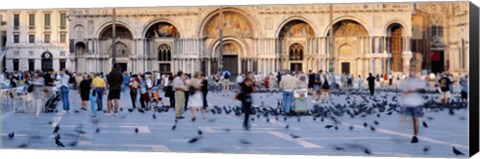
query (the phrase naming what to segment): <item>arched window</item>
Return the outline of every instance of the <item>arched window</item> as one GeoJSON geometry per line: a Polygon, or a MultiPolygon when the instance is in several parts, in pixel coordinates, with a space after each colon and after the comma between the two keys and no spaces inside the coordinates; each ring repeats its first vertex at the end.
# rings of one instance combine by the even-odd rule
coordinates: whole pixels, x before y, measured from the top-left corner
{"type": "Polygon", "coordinates": [[[297,43],[296,43],[292,45],[291,44],[289,51],[290,49],[289,56],[291,61],[302,61],[303,59],[303,46],[297,43]]]}
{"type": "Polygon", "coordinates": [[[165,44],[163,44],[159,46],[158,53],[158,61],[162,61],[167,62],[171,61],[171,47],[165,44]]]}

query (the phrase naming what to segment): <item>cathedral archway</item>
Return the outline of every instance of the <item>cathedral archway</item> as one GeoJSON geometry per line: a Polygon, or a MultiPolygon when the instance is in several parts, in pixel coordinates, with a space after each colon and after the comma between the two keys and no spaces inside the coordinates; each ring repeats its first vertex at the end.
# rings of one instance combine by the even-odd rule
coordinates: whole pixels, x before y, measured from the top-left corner
{"type": "MultiPolygon", "coordinates": [[[[131,53],[131,49],[133,45],[133,36],[131,31],[124,26],[117,23],[116,28],[116,44],[118,44],[116,47],[117,55],[122,56],[127,56],[131,53]]],[[[100,34],[99,40],[100,42],[100,54],[107,54],[111,55],[112,53],[112,25],[109,26],[104,28],[100,34]]]]}
{"type": "MultiPolygon", "coordinates": [[[[359,60],[367,54],[368,46],[368,37],[369,37],[367,29],[359,23],[353,20],[343,20],[338,22],[333,25],[334,45],[334,55],[333,59],[335,60],[334,67],[335,73],[340,74],[344,73],[351,74],[349,73],[358,74],[366,74],[367,72],[366,68],[361,67],[365,65],[365,61],[359,60]]],[[[330,36],[329,32],[326,36],[330,36]]]]}

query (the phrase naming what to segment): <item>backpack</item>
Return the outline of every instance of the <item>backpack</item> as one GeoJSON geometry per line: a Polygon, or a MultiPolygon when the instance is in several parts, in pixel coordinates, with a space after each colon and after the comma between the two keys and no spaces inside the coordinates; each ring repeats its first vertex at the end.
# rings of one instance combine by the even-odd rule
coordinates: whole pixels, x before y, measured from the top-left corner
{"type": "Polygon", "coordinates": [[[224,79],[229,79],[231,77],[230,72],[226,71],[225,70],[224,79]]]}
{"type": "Polygon", "coordinates": [[[321,82],[321,78],[319,74],[315,74],[314,79],[315,79],[315,83],[320,84],[321,82]]]}
{"type": "Polygon", "coordinates": [[[325,81],[323,83],[322,88],[325,89],[329,89],[330,87],[327,79],[325,79],[325,81]]]}

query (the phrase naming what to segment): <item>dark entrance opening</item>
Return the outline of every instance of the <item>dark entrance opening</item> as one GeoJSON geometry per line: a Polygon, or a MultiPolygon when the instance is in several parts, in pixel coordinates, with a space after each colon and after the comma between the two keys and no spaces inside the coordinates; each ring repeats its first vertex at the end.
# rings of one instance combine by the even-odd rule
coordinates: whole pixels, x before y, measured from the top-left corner
{"type": "Polygon", "coordinates": [[[300,71],[302,71],[303,67],[302,69],[302,63],[291,63],[290,68],[290,70],[295,72],[300,71]]]}
{"type": "Polygon", "coordinates": [[[230,80],[233,81],[236,77],[238,74],[238,56],[236,55],[224,55],[223,58],[224,70],[228,70],[231,74],[231,76],[230,80]]]}
{"type": "Polygon", "coordinates": [[[436,73],[440,73],[444,71],[445,67],[444,62],[444,52],[442,51],[434,51],[430,54],[432,55],[431,60],[431,65],[432,63],[431,69],[432,67],[432,72],[436,74],[436,73]]]}
{"type": "Polygon", "coordinates": [[[342,73],[344,73],[348,75],[349,73],[350,75],[350,63],[348,62],[345,62],[341,63],[341,69],[342,73]]]}
{"type": "Polygon", "coordinates": [[[47,52],[46,52],[42,55],[41,70],[45,72],[49,70],[49,69],[53,69],[53,58],[51,53],[47,52]]]}

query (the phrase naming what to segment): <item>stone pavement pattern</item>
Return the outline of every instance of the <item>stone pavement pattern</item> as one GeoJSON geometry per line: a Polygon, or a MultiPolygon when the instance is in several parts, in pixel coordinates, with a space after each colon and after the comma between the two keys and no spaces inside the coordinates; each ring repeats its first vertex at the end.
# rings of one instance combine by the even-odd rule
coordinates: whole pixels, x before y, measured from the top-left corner
{"type": "MultiPolygon", "coordinates": [[[[106,116],[101,112],[96,119],[90,117],[90,111],[80,111],[76,113],[72,110],[80,110],[80,98],[70,90],[72,112],[68,113],[50,113],[42,114],[38,120],[32,114],[14,113],[8,108],[4,108],[1,116],[2,130],[1,148],[16,148],[22,144],[28,143],[27,149],[126,151],[183,152],[196,152],[268,154],[323,155],[368,155],[362,150],[353,148],[344,150],[335,150],[334,146],[344,146],[350,144],[357,144],[367,147],[374,156],[392,156],[405,157],[409,156],[428,157],[457,157],[452,152],[453,146],[468,155],[468,109],[457,110],[454,115],[449,115],[448,111],[426,111],[424,117],[420,118],[420,122],[424,121],[428,123],[428,128],[421,126],[419,138],[420,142],[416,144],[410,144],[412,131],[410,118],[401,123],[401,115],[395,112],[391,116],[381,112],[379,117],[373,115],[363,118],[357,117],[353,119],[347,116],[337,118],[343,123],[338,126],[338,130],[325,128],[326,125],[334,124],[332,120],[326,118],[323,122],[319,119],[314,121],[312,116],[290,117],[284,122],[283,116],[279,116],[277,121],[273,115],[268,123],[263,115],[259,118],[255,115],[250,116],[254,119],[251,131],[244,131],[241,125],[244,116],[238,117],[233,114],[217,114],[207,113],[207,119],[203,120],[197,117],[197,121],[191,122],[190,110],[184,113],[185,119],[177,121],[176,130],[171,130],[174,123],[174,111],[156,113],[156,119],[152,118],[152,112],[141,113],[136,111],[129,113],[126,108],[131,108],[131,103],[127,92],[122,94],[120,105],[124,110],[116,116],[106,116]],[[60,125],[60,139],[66,146],[65,148],[57,147],[52,132],[55,125],[60,125]],[[202,137],[198,142],[192,143],[187,142],[198,135],[198,130],[202,131],[202,137]],[[14,132],[15,136],[12,140],[7,137],[9,132],[14,132]],[[83,135],[75,131],[80,125],[83,135]],[[370,125],[376,127],[375,131],[370,130],[370,125]],[[301,136],[292,139],[291,134],[301,136]],[[368,128],[363,127],[364,122],[368,123],[368,128]],[[378,121],[380,125],[374,125],[374,121],[378,121]],[[352,124],[354,129],[348,130],[352,124]],[[77,146],[67,146],[74,143],[77,146]],[[137,127],[138,133],[134,131],[137,127]]],[[[281,98],[281,93],[259,93],[254,95],[254,105],[261,105],[277,107],[277,100],[281,98]]],[[[240,105],[237,101],[233,100],[234,92],[227,97],[223,97],[219,94],[209,92],[208,100],[210,105],[227,106],[240,105]]],[[[337,103],[345,103],[345,95],[337,96],[333,95],[331,100],[337,103]]],[[[389,92],[389,98],[398,96],[389,92]]],[[[62,106],[60,101],[57,107],[60,111],[62,106]]],[[[309,108],[313,105],[308,98],[309,108]]],[[[358,99],[358,94],[352,96],[358,99]]]]}

